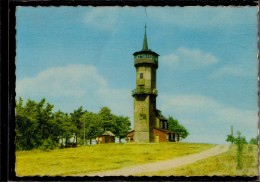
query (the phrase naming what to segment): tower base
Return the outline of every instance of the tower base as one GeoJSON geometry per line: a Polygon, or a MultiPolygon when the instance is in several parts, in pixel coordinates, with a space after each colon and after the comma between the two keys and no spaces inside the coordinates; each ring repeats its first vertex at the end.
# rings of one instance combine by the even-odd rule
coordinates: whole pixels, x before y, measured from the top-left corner
{"type": "Polygon", "coordinates": [[[137,143],[146,143],[150,142],[149,132],[135,132],[134,137],[134,141],[137,143]]]}

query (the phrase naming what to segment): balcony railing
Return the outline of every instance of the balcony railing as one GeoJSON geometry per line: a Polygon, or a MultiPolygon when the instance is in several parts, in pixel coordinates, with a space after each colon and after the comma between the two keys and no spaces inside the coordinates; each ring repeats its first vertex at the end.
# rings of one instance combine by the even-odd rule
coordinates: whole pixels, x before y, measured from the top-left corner
{"type": "Polygon", "coordinates": [[[158,65],[158,61],[154,59],[137,59],[134,61],[134,65],[137,66],[138,64],[145,63],[152,64],[156,66],[157,69],[158,65]]]}
{"type": "Polygon", "coordinates": [[[158,95],[158,91],[155,89],[143,88],[140,88],[132,90],[132,96],[139,94],[152,94],[157,96],[158,95]]]}

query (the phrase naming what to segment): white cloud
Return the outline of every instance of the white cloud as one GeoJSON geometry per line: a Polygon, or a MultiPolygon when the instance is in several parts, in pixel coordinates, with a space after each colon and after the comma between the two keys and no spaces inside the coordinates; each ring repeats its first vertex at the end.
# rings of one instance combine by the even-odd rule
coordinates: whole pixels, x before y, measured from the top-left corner
{"type": "Polygon", "coordinates": [[[93,26],[102,30],[108,30],[112,31],[115,27],[117,23],[119,15],[119,13],[118,8],[108,7],[97,7],[99,8],[94,8],[89,11],[85,16],[84,21],[86,24],[93,27],[93,26]]]}
{"type": "Polygon", "coordinates": [[[159,109],[161,109],[166,116],[170,115],[178,119],[187,127],[190,132],[190,135],[187,139],[187,141],[219,143],[224,143],[227,135],[230,133],[230,126],[233,124],[235,131],[240,130],[244,136],[245,135],[247,139],[257,136],[257,123],[258,119],[257,112],[257,106],[255,110],[245,110],[231,106],[227,106],[221,103],[214,99],[201,95],[178,95],[162,94],[159,98],[159,109]]]}
{"type": "Polygon", "coordinates": [[[69,66],[52,68],[41,72],[35,77],[30,78],[28,77],[21,80],[18,80],[16,90],[17,94],[20,95],[26,94],[27,95],[34,95],[36,90],[38,95],[47,96],[56,96],[58,95],[66,97],[81,97],[84,93],[82,89],[75,89],[78,87],[87,87],[94,88],[107,85],[106,81],[103,77],[99,75],[95,67],[88,65],[67,65],[69,66]]]}
{"type": "Polygon", "coordinates": [[[162,56],[160,60],[161,60],[161,63],[169,67],[177,69],[183,68],[184,69],[198,69],[217,63],[218,61],[217,57],[209,53],[201,51],[200,49],[189,49],[182,47],[180,47],[174,52],[170,54],[162,56]]]}
{"type": "Polygon", "coordinates": [[[26,100],[29,99],[39,100],[45,97],[47,101],[55,106],[55,110],[59,109],[65,112],[71,112],[81,106],[90,111],[98,112],[101,107],[108,106],[115,114],[128,116],[132,119],[133,102],[131,96],[131,92],[125,89],[118,89],[110,88],[108,83],[93,65],[68,65],[68,66],[52,68],[43,71],[34,77],[28,77],[21,80],[17,80],[16,92],[18,97],[20,96],[26,100]]]}
{"type": "Polygon", "coordinates": [[[209,77],[214,79],[226,76],[243,77],[257,76],[256,70],[248,70],[247,68],[243,68],[235,66],[226,66],[224,67],[223,67],[217,70],[210,75],[211,76],[209,77]]]}

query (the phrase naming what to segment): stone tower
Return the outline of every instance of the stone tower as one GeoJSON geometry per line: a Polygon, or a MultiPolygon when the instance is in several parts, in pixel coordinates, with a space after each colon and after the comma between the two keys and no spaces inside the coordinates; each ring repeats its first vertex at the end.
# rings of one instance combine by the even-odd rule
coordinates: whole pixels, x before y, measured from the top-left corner
{"type": "Polygon", "coordinates": [[[156,119],[156,99],[157,95],[156,84],[156,71],[158,67],[158,54],[148,49],[147,37],[146,32],[146,25],[145,30],[142,50],[134,53],[134,65],[136,69],[136,89],[132,90],[132,95],[134,98],[134,141],[139,143],[146,142],[154,142],[153,133],[153,129],[155,125],[156,119]]]}

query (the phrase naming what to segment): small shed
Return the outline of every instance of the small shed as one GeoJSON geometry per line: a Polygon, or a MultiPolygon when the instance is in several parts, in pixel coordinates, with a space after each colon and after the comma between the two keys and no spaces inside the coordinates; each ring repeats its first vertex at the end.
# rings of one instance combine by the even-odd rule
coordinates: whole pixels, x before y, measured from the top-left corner
{"type": "Polygon", "coordinates": [[[129,142],[134,142],[134,130],[132,130],[128,132],[126,136],[126,141],[129,142]]]}
{"type": "Polygon", "coordinates": [[[105,143],[115,143],[115,135],[110,131],[105,131],[103,134],[98,136],[97,139],[96,138],[98,144],[105,143]]]}

